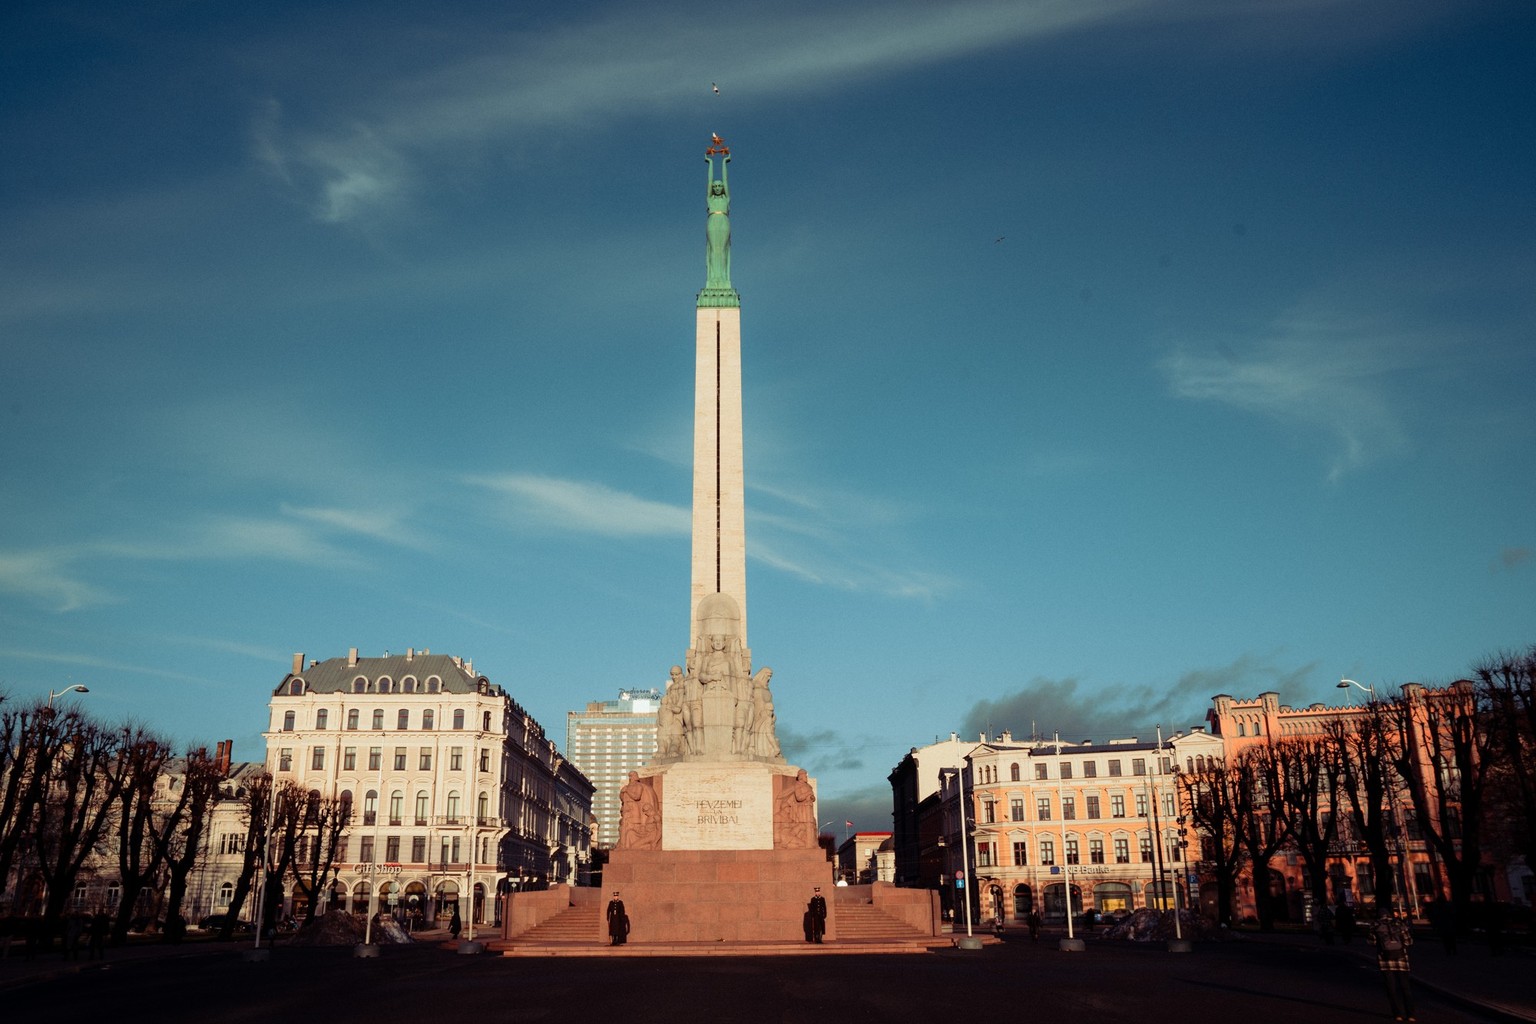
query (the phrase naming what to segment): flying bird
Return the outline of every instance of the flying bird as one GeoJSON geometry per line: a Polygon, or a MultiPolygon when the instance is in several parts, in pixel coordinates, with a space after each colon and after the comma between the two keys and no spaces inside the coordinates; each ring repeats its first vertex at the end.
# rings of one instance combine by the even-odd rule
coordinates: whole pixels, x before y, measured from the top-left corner
{"type": "Polygon", "coordinates": [[[712,82],[711,85],[712,91],[717,95],[721,94],[717,84],[712,82]]]}
{"type": "Polygon", "coordinates": [[[994,240],[994,244],[1002,243],[1005,239],[1006,236],[999,236],[994,240]]]}

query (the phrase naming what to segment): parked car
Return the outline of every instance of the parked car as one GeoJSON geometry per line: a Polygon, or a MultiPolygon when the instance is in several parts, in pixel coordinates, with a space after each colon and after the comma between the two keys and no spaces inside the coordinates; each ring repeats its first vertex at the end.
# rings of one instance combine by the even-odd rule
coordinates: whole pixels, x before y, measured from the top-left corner
{"type": "MultiPolygon", "coordinates": [[[[197,925],[200,929],[213,931],[223,929],[227,915],[223,914],[215,914],[202,918],[197,925]]],[[[237,919],[234,926],[234,931],[248,933],[254,930],[254,926],[249,922],[237,919]]]]}

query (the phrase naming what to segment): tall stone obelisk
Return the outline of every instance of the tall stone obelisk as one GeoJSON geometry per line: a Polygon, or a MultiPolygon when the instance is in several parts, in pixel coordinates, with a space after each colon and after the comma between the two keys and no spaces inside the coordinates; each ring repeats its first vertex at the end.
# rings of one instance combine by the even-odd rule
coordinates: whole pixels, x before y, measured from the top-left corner
{"type": "Polygon", "coordinates": [[[696,302],[696,361],[692,527],[692,560],[689,640],[695,639],[700,602],[711,594],[726,594],[736,603],[740,644],[747,647],[740,304],[740,298],[730,279],[731,236],[728,173],[730,152],[717,135],[707,151],[706,283],[696,302]],[[717,157],[720,177],[714,177],[717,157]]]}

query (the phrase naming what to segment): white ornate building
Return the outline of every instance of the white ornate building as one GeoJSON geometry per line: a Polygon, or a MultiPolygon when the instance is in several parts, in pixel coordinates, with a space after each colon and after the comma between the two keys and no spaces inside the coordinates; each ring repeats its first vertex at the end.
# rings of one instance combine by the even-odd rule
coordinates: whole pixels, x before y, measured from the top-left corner
{"type": "Polygon", "coordinates": [[[486,898],[511,888],[537,888],[557,882],[575,883],[581,866],[589,860],[592,783],[562,756],[539,724],[501,688],[461,659],[412,649],[401,655],[361,659],[355,647],[345,657],[306,663],[301,653],[271,697],[266,764],[280,782],[290,778],[325,797],[351,802],[354,812],[337,859],[341,869],[327,899],[364,911],[376,882],[380,904],[403,915],[429,919],[457,904],[462,892],[473,893],[473,917],[466,906],[463,919],[488,924],[496,914],[486,898]]]}

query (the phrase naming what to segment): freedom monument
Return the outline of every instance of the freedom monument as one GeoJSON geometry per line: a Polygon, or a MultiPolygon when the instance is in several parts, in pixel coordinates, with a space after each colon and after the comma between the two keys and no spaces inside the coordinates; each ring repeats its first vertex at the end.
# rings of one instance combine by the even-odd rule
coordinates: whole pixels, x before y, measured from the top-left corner
{"type": "MultiPolygon", "coordinates": [[[[825,939],[838,939],[838,905],[853,901],[834,898],[828,857],[818,844],[815,784],[804,770],[786,763],[777,739],[771,668],[753,666],[747,632],[740,298],[731,281],[730,152],[717,134],[706,151],[705,286],[697,295],[691,574],[688,647],[680,665],[673,665],[658,714],[656,755],[621,790],[620,842],[611,852],[600,890],[557,887],[547,892],[515,893],[506,902],[503,943],[537,945],[533,932],[562,934],[548,944],[609,942],[611,919],[626,918],[613,939],[644,944],[775,944],[804,941],[809,903],[820,887],[827,887],[825,939]]],[[[878,904],[907,922],[916,937],[938,934],[937,894],[878,883],[862,903],[878,904]]]]}

